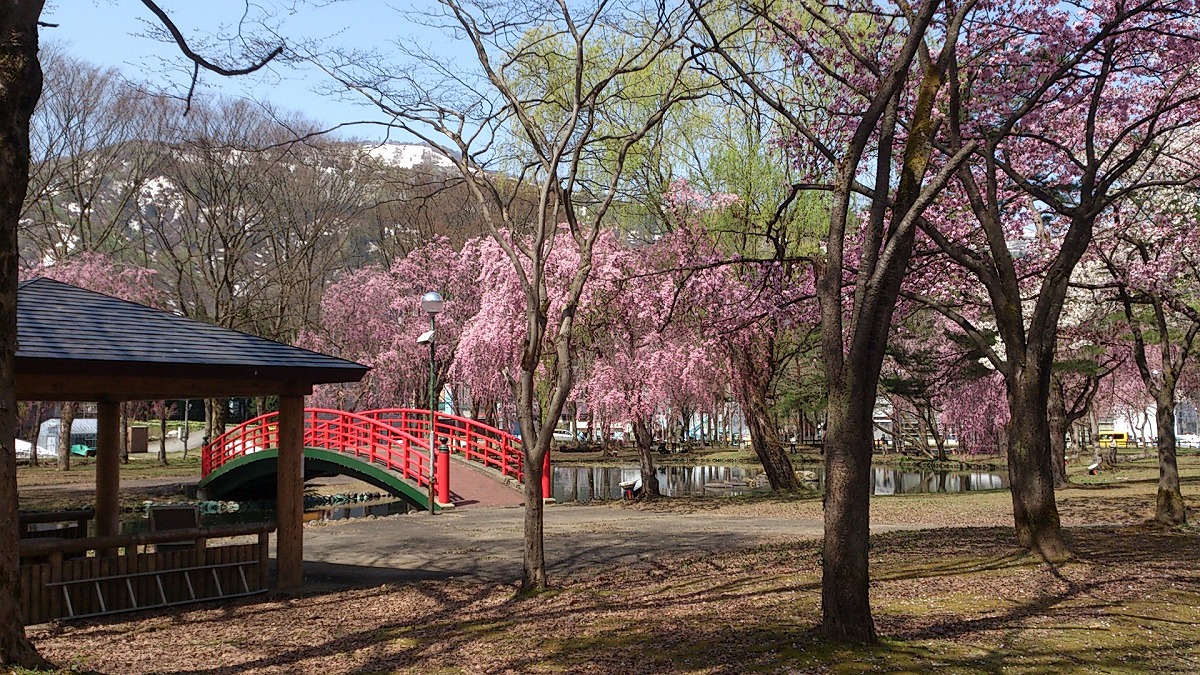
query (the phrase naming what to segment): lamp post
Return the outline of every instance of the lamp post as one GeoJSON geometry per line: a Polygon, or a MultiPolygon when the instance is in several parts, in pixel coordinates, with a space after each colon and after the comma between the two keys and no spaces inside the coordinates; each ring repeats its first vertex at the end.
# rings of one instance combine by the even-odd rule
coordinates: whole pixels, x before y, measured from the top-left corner
{"type": "Polygon", "coordinates": [[[418,338],[418,343],[427,343],[429,347],[429,409],[430,419],[429,442],[429,512],[432,516],[435,512],[435,427],[437,407],[435,384],[435,360],[434,339],[436,327],[436,315],[442,311],[444,303],[443,298],[435,291],[430,291],[421,298],[421,309],[430,316],[430,330],[418,338]]]}

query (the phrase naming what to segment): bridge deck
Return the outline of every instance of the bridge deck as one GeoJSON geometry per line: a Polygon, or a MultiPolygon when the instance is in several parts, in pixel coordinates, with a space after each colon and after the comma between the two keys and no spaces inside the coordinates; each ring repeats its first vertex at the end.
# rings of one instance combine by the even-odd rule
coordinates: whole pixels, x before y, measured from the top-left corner
{"type": "Polygon", "coordinates": [[[482,469],[478,464],[453,456],[450,469],[451,479],[451,496],[456,508],[469,507],[499,507],[520,506],[524,504],[524,500],[521,483],[506,484],[497,472],[482,469]]]}

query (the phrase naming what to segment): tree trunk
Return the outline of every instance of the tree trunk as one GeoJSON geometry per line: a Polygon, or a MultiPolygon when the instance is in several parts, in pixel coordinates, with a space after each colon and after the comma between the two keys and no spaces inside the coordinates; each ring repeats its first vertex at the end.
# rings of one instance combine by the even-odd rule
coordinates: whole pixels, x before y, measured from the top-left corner
{"type": "Polygon", "coordinates": [[[1100,464],[1103,460],[1098,443],[1099,425],[1099,419],[1098,414],[1093,407],[1088,413],[1088,428],[1089,446],[1091,451],[1093,464],[1100,464]]]}
{"type": "Polygon", "coordinates": [[[226,432],[226,422],[228,415],[228,398],[215,398],[206,400],[206,426],[208,433],[209,441],[226,432]]]}
{"type": "Polygon", "coordinates": [[[190,430],[190,401],[184,398],[181,402],[183,409],[183,424],[180,431],[180,437],[183,447],[183,459],[187,460],[189,452],[190,430]]]}
{"type": "Polygon", "coordinates": [[[17,227],[28,183],[30,155],[29,144],[29,122],[41,92],[42,78],[38,57],[38,20],[43,5],[40,0],[5,3],[0,15],[0,125],[0,664],[36,668],[48,666],[27,638],[20,617],[18,505],[15,448],[17,404],[15,392],[15,356],[17,348],[17,306],[18,266],[17,227]]]}
{"type": "Polygon", "coordinates": [[[1175,386],[1165,383],[1160,389],[1156,400],[1157,410],[1159,477],[1156,504],[1155,520],[1160,523],[1172,526],[1186,524],[1186,510],[1180,488],[1180,479],[1176,456],[1175,413],[1175,386]]]}
{"type": "Polygon", "coordinates": [[[641,474],[642,489],[641,500],[655,500],[662,496],[653,461],[652,436],[644,418],[639,417],[634,420],[634,434],[637,444],[641,474]]]}
{"type": "Polygon", "coordinates": [[[166,466],[168,463],[166,449],[167,425],[167,401],[159,401],[159,443],[158,460],[161,465],[166,466]]]}
{"type": "Polygon", "coordinates": [[[762,464],[772,490],[777,492],[794,491],[800,487],[793,466],[780,441],[772,423],[772,419],[766,407],[765,399],[755,395],[746,412],[746,419],[749,429],[753,448],[762,464]]]}
{"type": "Polygon", "coordinates": [[[119,454],[121,464],[128,464],[129,460],[129,439],[128,416],[128,402],[123,402],[119,404],[120,416],[119,442],[120,448],[119,454]]]}
{"type": "Polygon", "coordinates": [[[76,407],[75,402],[64,402],[60,409],[60,418],[57,452],[57,468],[61,471],[68,471],[70,467],[71,447],[71,436],[76,407]]]}
{"type": "Polygon", "coordinates": [[[524,471],[525,475],[524,492],[525,503],[524,512],[524,537],[523,578],[517,594],[526,594],[547,588],[547,578],[545,567],[543,514],[544,506],[542,490],[543,461],[548,448],[535,447],[527,442],[524,471]]]}
{"type": "Polygon", "coordinates": [[[869,571],[868,566],[870,471],[873,437],[871,430],[871,408],[856,397],[844,395],[838,396],[831,390],[828,409],[828,426],[825,441],[825,477],[822,597],[822,631],[825,636],[840,642],[873,643],[876,637],[869,599],[869,571]]]}
{"type": "Polygon", "coordinates": [[[213,424],[213,399],[204,399],[205,421],[205,432],[203,438],[203,442],[207,444],[216,438],[216,434],[213,433],[214,429],[213,424]]]}
{"type": "Polygon", "coordinates": [[[1052,381],[1050,389],[1047,413],[1053,482],[1055,488],[1061,488],[1069,484],[1066,473],[1066,438],[1070,425],[1064,401],[1057,383],[1052,381]]]}
{"type": "Polygon", "coordinates": [[[1009,384],[1008,397],[1012,422],[1008,442],[1008,466],[1017,538],[1020,545],[1043,556],[1048,561],[1063,561],[1071,556],[1062,534],[1060,520],[1055,501],[1053,470],[1051,466],[1050,437],[1046,413],[1049,395],[1048,378],[1042,378],[1025,368],[1018,381],[1009,384]]]}
{"type": "Polygon", "coordinates": [[[34,403],[32,412],[33,420],[33,424],[30,461],[31,466],[39,466],[38,449],[40,441],[40,432],[42,417],[43,403],[39,401],[34,403]]]}

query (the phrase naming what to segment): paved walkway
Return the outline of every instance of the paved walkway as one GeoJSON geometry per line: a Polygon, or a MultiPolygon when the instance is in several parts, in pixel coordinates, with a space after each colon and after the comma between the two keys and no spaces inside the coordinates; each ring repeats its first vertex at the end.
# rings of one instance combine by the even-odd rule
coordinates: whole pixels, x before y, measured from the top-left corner
{"type": "MultiPolygon", "coordinates": [[[[374,520],[344,521],[337,525],[305,528],[305,577],[309,583],[344,585],[370,585],[418,579],[459,577],[494,582],[519,581],[522,569],[524,508],[472,508],[433,515],[417,513],[374,520]]],[[[608,565],[651,567],[668,554],[694,555],[822,536],[823,521],[698,513],[664,513],[612,506],[551,505],[546,508],[544,530],[548,573],[555,575],[585,574],[608,565]]],[[[911,528],[892,526],[876,526],[873,532],[911,528]]]]}

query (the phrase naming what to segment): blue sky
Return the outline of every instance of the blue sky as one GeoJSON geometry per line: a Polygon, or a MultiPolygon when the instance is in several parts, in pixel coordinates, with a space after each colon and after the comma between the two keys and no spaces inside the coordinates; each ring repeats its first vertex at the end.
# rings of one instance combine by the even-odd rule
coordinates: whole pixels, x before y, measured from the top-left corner
{"type": "MultiPolygon", "coordinates": [[[[189,81],[187,63],[174,46],[140,34],[155,17],[137,0],[51,0],[42,19],[59,27],[42,29],[42,42],[62,45],[69,53],[100,66],[115,67],[132,79],[146,80],[174,91],[184,91],[189,81]]],[[[347,0],[314,2],[315,7],[291,0],[251,0],[251,8],[263,8],[289,40],[300,38],[321,39],[332,45],[385,49],[396,39],[417,39],[428,45],[445,45],[448,53],[455,51],[442,34],[407,21],[403,16],[411,7],[381,0],[347,0]]],[[[202,75],[202,90],[267,100],[282,108],[299,111],[327,126],[352,120],[381,119],[379,114],[356,97],[317,92],[323,85],[327,90],[333,83],[320,73],[274,66],[262,77],[223,78],[211,73],[202,75]]],[[[223,31],[235,30],[248,5],[247,0],[159,0],[161,6],[202,54],[221,56],[221,51],[202,48],[200,40],[223,31]]],[[[362,127],[347,133],[357,136],[379,139],[384,133],[376,128],[362,127]]],[[[247,27],[246,32],[255,33],[254,27],[247,27]]]]}

